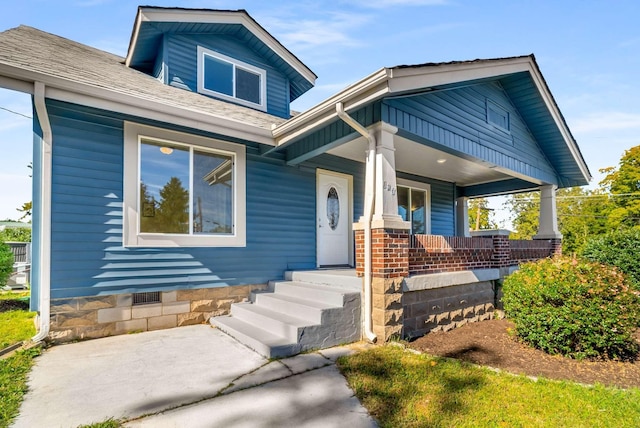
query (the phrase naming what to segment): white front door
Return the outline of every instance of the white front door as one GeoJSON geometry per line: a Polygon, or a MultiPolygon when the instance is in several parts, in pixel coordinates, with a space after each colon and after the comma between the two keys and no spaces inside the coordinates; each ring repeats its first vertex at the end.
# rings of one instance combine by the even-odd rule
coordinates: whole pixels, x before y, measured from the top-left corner
{"type": "Polygon", "coordinates": [[[317,170],[317,214],[317,263],[319,267],[325,266],[347,266],[352,265],[352,243],[351,232],[353,217],[351,194],[352,182],[352,176],[323,170],[317,170]]]}

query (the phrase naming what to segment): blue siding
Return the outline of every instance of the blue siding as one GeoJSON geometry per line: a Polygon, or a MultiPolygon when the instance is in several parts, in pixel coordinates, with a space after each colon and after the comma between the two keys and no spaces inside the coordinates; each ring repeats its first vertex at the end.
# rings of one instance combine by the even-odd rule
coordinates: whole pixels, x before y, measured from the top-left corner
{"type": "Polygon", "coordinates": [[[235,37],[224,35],[172,35],[167,37],[168,84],[197,93],[197,46],[199,45],[225,55],[242,61],[267,71],[267,112],[280,117],[289,118],[290,114],[289,105],[289,83],[286,76],[265,59],[235,37]]]}
{"type": "Polygon", "coordinates": [[[398,172],[396,177],[405,179],[429,184],[431,192],[431,234],[438,235],[452,236],[455,235],[455,196],[456,188],[454,183],[446,182],[427,178],[405,173],[398,172]]]}
{"type": "Polygon", "coordinates": [[[56,298],[132,292],[264,283],[281,277],[285,269],[314,268],[316,262],[315,219],[316,167],[354,175],[354,221],[362,214],[363,165],[326,154],[296,167],[285,165],[284,161],[260,157],[257,147],[249,145],[247,155],[247,246],[243,248],[128,248],[122,247],[123,149],[123,118],[99,111],[57,102],[47,102],[54,135],[52,204],[52,298],[56,298]]]}
{"type": "Polygon", "coordinates": [[[400,128],[401,135],[473,160],[481,160],[547,182],[557,184],[558,180],[557,173],[543,153],[538,143],[499,83],[493,82],[449,90],[385,101],[382,114],[384,120],[400,128]],[[486,122],[486,102],[488,98],[508,111],[510,115],[511,131],[506,132],[486,122]]]}

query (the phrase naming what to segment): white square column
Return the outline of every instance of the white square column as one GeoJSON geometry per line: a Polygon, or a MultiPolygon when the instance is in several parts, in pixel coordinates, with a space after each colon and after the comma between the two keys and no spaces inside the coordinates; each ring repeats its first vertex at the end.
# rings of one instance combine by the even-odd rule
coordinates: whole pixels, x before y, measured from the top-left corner
{"type": "Polygon", "coordinates": [[[467,237],[471,237],[470,233],[468,211],[468,197],[457,197],[456,200],[456,236],[467,237]]]}
{"type": "Polygon", "coordinates": [[[553,185],[540,186],[540,201],[539,222],[538,233],[532,239],[561,239],[562,235],[558,229],[557,216],[556,193],[557,186],[553,185]]]}

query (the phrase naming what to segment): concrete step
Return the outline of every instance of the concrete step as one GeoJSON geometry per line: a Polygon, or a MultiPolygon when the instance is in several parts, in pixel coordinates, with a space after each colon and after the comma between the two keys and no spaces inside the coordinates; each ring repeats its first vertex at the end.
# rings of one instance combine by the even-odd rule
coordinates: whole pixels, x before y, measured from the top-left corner
{"type": "Polygon", "coordinates": [[[258,291],[251,294],[251,301],[258,306],[269,309],[273,311],[280,312],[298,318],[307,320],[314,324],[321,324],[324,311],[328,311],[334,309],[339,309],[342,307],[326,303],[309,300],[281,293],[258,291]]]}
{"type": "Polygon", "coordinates": [[[280,312],[274,311],[248,302],[246,303],[239,303],[231,305],[231,315],[247,323],[254,324],[264,330],[276,335],[284,337],[293,342],[297,342],[303,328],[315,324],[309,320],[297,318],[280,312]]]}
{"type": "Polygon", "coordinates": [[[237,318],[229,316],[211,317],[210,323],[237,340],[260,354],[268,358],[279,358],[294,355],[300,352],[300,346],[295,342],[291,341],[286,338],[264,330],[253,324],[248,323],[237,318]]]}
{"type": "Polygon", "coordinates": [[[282,294],[335,306],[343,306],[345,295],[353,292],[339,288],[316,284],[296,281],[271,281],[268,288],[278,294],[282,294]]]}
{"type": "Polygon", "coordinates": [[[303,282],[313,284],[318,284],[336,288],[344,288],[359,292],[362,290],[362,278],[356,276],[355,269],[328,269],[324,270],[296,271],[286,271],[284,275],[285,280],[297,282],[303,282]]]}

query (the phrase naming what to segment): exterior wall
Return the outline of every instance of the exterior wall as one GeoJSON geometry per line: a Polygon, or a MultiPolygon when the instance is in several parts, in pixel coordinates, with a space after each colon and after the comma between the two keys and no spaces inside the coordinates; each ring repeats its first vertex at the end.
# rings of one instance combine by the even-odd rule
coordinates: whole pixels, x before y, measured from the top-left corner
{"type": "Polygon", "coordinates": [[[132,305],[132,295],[128,293],[115,295],[80,297],[57,299],[51,300],[51,332],[48,338],[55,342],[65,342],[73,340],[88,339],[127,333],[171,328],[208,322],[210,317],[229,314],[231,304],[247,300],[251,291],[266,288],[265,284],[216,288],[208,289],[176,290],[161,293],[161,302],[141,305],[132,305]]]}
{"type": "Polygon", "coordinates": [[[404,336],[409,338],[418,337],[432,331],[447,331],[471,322],[492,319],[494,314],[495,306],[495,293],[493,281],[485,281],[472,284],[465,284],[426,290],[404,292],[402,300],[404,311],[404,336]]]}
{"type": "Polygon", "coordinates": [[[311,269],[316,267],[316,167],[354,175],[354,219],[362,214],[363,166],[358,163],[325,155],[296,167],[286,166],[282,160],[261,157],[257,145],[247,144],[247,245],[241,248],[125,248],[122,244],[122,170],[123,118],[106,112],[48,100],[48,108],[53,129],[52,244],[52,266],[51,287],[52,299],[123,294],[137,292],[216,288],[264,283],[282,277],[284,271],[292,269],[311,269]]]}
{"type": "Polygon", "coordinates": [[[267,112],[276,116],[290,118],[289,101],[289,85],[287,77],[280,71],[240,40],[234,37],[226,35],[207,35],[196,34],[192,35],[166,35],[166,57],[168,73],[166,77],[167,84],[197,93],[197,46],[199,45],[265,70],[267,74],[267,112]]]}
{"type": "Polygon", "coordinates": [[[384,101],[382,108],[382,120],[400,128],[399,134],[436,147],[444,147],[467,155],[549,183],[557,184],[558,179],[552,167],[546,159],[538,144],[500,84],[495,82],[481,84],[445,91],[437,91],[427,94],[384,101]],[[510,113],[511,132],[506,132],[486,122],[486,99],[493,100],[510,113]]]}

